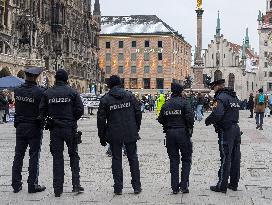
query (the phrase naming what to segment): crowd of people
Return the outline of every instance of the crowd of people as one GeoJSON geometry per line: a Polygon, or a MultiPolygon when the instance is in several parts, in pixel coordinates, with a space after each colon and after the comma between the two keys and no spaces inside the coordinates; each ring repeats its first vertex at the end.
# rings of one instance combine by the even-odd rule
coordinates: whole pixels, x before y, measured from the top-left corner
{"type": "Polygon", "coordinates": [[[11,92],[7,90],[4,90],[0,91],[0,124],[7,123],[9,120],[9,113],[10,115],[9,111],[11,106],[14,105],[14,101],[12,97],[11,92]]]}
{"type": "MultiPolygon", "coordinates": [[[[204,117],[204,112],[206,112],[211,111],[214,104],[213,97],[209,94],[204,94],[191,91],[186,91],[182,93],[183,97],[192,105],[192,108],[195,114],[195,119],[199,121],[201,121],[204,117]]],[[[136,98],[139,102],[141,106],[141,112],[143,113],[147,111],[151,112],[156,110],[156,113],[158,117],[159,115],[162,107],[171,97],[171,92],[166,92],[168,93],[155,94],[153,97],[151,94],[147,94],[143,95],[140,98],[138,93],[134,93],[134,94],[136,98]]]]}

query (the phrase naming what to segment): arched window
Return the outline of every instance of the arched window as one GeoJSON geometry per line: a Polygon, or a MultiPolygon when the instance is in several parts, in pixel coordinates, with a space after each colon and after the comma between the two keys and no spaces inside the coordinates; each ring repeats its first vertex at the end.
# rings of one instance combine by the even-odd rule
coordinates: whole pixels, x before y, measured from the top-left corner
{"type": "Polygon", "coordinates": [[[229,87],[234,89],[235,81],[235,75],[232,73],[229,74],[228,87],[229,87]]]}
{"type": "Polygon", "coordinates": [[[249,82],[247,80],[247,91],[249,91],[249,82]]]}
{"type": "Polygon", "coordinates": [[[214,73],[214,79],[215,81],[221,79],[222,79],[222,72],[220,70],[216,70],[214,73]]]}

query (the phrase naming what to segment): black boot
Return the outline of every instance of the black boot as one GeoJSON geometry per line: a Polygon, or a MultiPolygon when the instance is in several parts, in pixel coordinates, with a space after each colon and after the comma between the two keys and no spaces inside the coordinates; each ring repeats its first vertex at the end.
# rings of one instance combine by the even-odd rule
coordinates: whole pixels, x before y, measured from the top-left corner
{"type": "Polygon", "coordinates": [[[114,190],[114,194],[117,195],[122,195],[122,190],[114,190]]]}
{"type": "Polygon", "coordinates": [[[20,192],[22,189],[22,185],[19,186],[15,188],[13,188],[13,192],[16,193],[20,192]]]}
{"type": "Polygon", "coordinates": [[[141,193],[142,192],[142,188],[137,188],[139,189],[134,189],[134,194],[136,194],[136,195],[141,193]]]}
{"type": "Polygon", "coordinates": [[[180,190],[174,190],[171,192],[175,195],[178,194],[180,190]]]}
{"type": "Polygon", "coordinates": [[[217,186],[212,186],[211,185],[210,190],[216,192],[226,193],[228,191],[226,190],[221,189],[217,186]]]}
{"type": "Polygon", "coordinates": [[[28,193],[34,193],[41,192],[46,190],[46,187],[45,186],[37,185],[28,185],[28,193]]]}
{"type": "Polygon", "coordinates": [[[186,189],[181,189],[181,192],[184,194],[189,193],[189,189],[188,188],[186,189]]]}
{"type": "Polygon", "coordinates": [[[62,194],[62,192],[55,192],[55,197],[60,197],[62,194]]]}
{"type": "Polygon", "coordinates": [[[237,187],[230,184],[228,184],[227,188],[233,190],[233,191],[237,191],[237,187]]]}
{"type": "Polygon", "coordinates": [[[73,186],[73,188],[72,192],[76,192],[81,193],[79,192],[84,192],[84,188],[80,185],[76,185],[78,186],[73,186]]]}

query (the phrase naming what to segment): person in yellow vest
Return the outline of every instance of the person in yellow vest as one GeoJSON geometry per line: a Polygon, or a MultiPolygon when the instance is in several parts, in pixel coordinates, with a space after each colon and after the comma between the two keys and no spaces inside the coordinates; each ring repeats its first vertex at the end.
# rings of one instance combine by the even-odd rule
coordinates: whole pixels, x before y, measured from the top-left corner
{"type": "Polygon", "coordinates": [[[165,98],[164,94],[160,94],[159,98],[157,100],[157,116],[159,116],[162,106],[165,104],[165,98]]]}

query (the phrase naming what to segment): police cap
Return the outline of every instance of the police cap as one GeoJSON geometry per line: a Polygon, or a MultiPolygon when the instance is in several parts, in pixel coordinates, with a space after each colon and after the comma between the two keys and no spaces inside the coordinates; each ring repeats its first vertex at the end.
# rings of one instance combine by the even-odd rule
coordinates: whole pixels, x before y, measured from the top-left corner
{"type": "Polygon", "coordinates": [[[220,85],[225,83],[225,79],[220,79],[215,81],[214,81],[209,84],[209,86],[213,89],[216,85],[220,85]]]}
{"type": "Polygon", "coordinates": [[[39,67],[28,67],[30,68],[26,68],[25,71],[24,71],[26,75],[31,76],[36,76],[40,75],[43,71],[43,68],[39,67]]]}
{"type": "Polygon", "coordinates": [[[118,86],[122,84],[121,78],[120,77],[116,75],[112,75],[109,79],[107,85],[109,88],[113,88],[114,86],[118,86]]]}
{"type": "Polygon", "coordinates": [[[171,92],[174,94],[181,94],[183,90],[183,89],[182,85],[181,85],[177,83],[171,83],[171,92]]]}
{"type": "Polygon", "coordinates": [[[64,69],[61,69],[57,70],[55,77],[56,80],[58,81],[62,81],[67,82],[68,80],[68,74],[64,69]]]}

